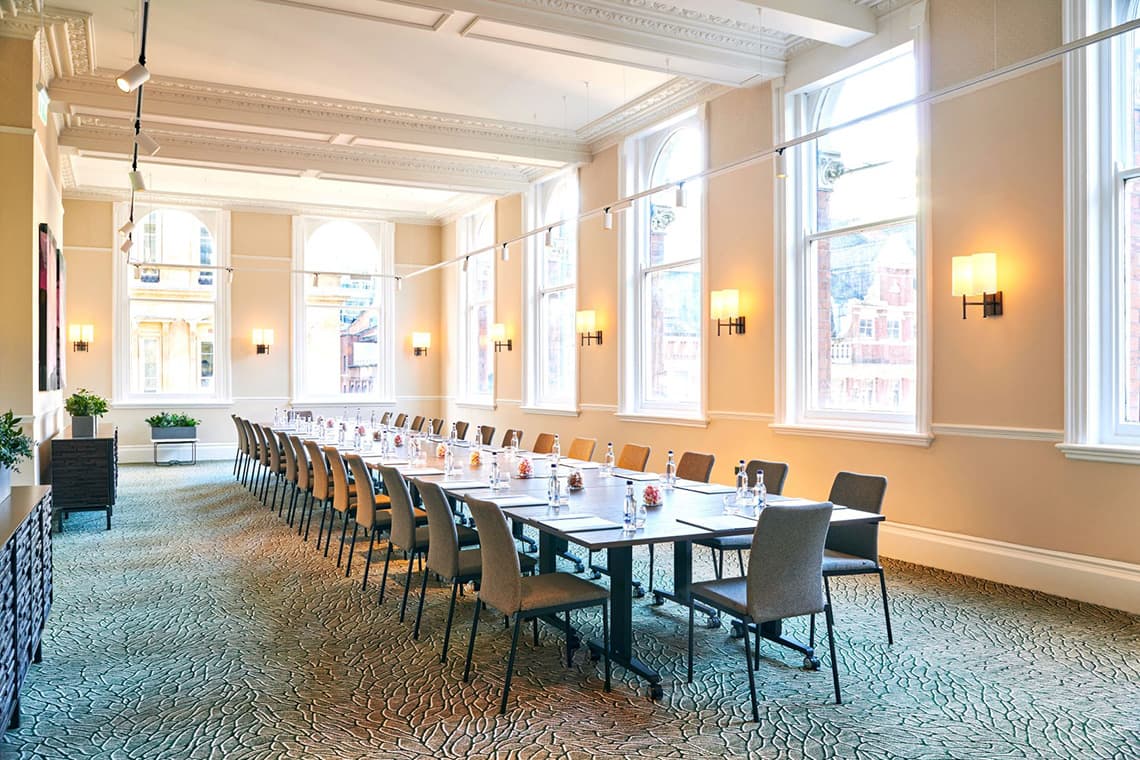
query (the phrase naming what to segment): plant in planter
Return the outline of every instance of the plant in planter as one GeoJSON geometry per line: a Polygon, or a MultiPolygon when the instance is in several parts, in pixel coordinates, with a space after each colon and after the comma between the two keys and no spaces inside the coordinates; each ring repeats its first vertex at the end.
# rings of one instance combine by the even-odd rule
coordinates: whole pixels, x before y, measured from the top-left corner
{"type": "Polygon", "coordinates": [[[8,497],[10,490],[10,472],[22,461],[32,456],[32,439],[21,430],[21,418],[17,417],[10,410],[0,417],[0,501],[8,497]]]}
{"type": "Polygon", "coordinates": [[[161,412],[146,419],[147,423],[151,426],[151,440],[176,439],[196,439],[196,427],[200,424],[200,420],[181,413],[161,412]]]}
{"type": "Polygon", "coordinates": [[[94,437],[97,426],[97,418],[108,412],[108,404],[107,400],[82,388],[80,388],[65,401],[65,409],[72,417],[72,436],[77,437],[94,437]]]}

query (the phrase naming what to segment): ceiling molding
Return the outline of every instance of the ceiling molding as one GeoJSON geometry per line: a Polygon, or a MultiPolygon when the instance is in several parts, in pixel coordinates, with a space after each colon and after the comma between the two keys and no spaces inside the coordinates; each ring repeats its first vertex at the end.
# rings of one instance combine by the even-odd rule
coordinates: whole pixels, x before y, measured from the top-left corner
{"type": "Polygon", "coordinates": [[[453,14],[449,10],[406,0],[379,0],[382,4],[426,11],[436,13],[436,18],[429,23],[422,23],[376,13],[369,13],[343,8],[332,7],[294,0],[257,0],[257,2],[308,11],[342,16],[360,20],[391,24],[432,32],[437,31],[453,14]]]}
{"type": "Polygon", "coordinates": [[[625,105],[591,122],[578,131],[579,138],[586,142],[592,154],[596,154],[621,140],[625,136],[663,120],[685,109],[711,100],[729,91],[730,87],[677,77],[625,105]]]}
{"type": "MultiPolygon", "coordinates": [[[[48,31],[48,44],[54,72],[61,75],[82,75],[90,73],[94,67],[94,34],[91,13],[49,7],[45,7],[43,22],[48,31]]],[[[40,16],[35,0],[17,0],[18,15],[0,18],[0,37],[12,37],[22,39],[34,39],[40,30],[40,16]]]]}
{"type": "MultiPolygon", "coordinates": [[[[467,157],[381,148],[339,145],[327,142],[155,124],[147,127],[147,133],[162,146],[161,152],[146,161],[197,165],[213,164],[281,172],[367,180],[381,183],[446,189],[459,192],[502,195],[524,190],[543,170],[539,168],[467,157]]],[[[92,155],[129,157],[133,145],[133,129],[128,121],[78,116],[60,135],[59,144],[92,155]]]]}
{"type": "MultiPolygon", "coordinates": [[[[288,204],[252,198],[238,198],[207,195],[166,193],[147,191],[136,196],[136,203],[151,205],[182,205],[215,207],[233,211],[297,215],[331,216],[358,219],[386,220],[396,223],[438,226],[441,222],[441,217],[434,215],[409,215],[405,212],[397,212],[348,206],[305,204],[288,204]]],[[[86,188],[64,191],[63,200],[126,202],[130,200],[130,191],[112,188],[86,188]]]]}

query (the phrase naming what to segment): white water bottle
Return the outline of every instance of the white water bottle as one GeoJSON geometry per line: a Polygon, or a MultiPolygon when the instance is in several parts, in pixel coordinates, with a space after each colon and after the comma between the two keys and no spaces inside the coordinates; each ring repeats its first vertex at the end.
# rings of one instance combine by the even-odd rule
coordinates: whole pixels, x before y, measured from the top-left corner
{"type": "Polygon", "coordinates": [[[764,474],[762,469],[757,471],[755,488],[756,496],[756,503],[755,507],[757,514],[766,506],[766,487],[764,481],[764,474]]]}
{"type": "Polygon", "coordinates": [[[458,438],[457,430],[457,426],[455,422],[453,422],[450,427],[449,440],[451,443],[455,443],[458,438]]]}
{"type": "Polygon", "coordinates": [[[552,460],[555,466],[558,464],[561,454],[560,442],[558,434],[555,434],[551,454],[552,460]]]}
{"type": "Polygon", "coordinates": [[[736,501],[738,505],[742,506],[746,504],[748,485],[748,478],[744,460],[740,459],[738,464],[736,480],[736,501]]]}
{"type": "Polygon", "coordinates": [[[559,505],[558,496],[558,488],[557,465],[552,463],[548,484],[548,505],[556,509],[559,505]]]}
{"type": "Polygon", "coordinates": [[[444,463],[444,467],[445,475],[451,475],[454,464],[454,459],[452,451],[452,448],[449,444],[445,446],[444,463]]]}
{"type": "Polygon", "coordinates": [[[632,533],[636,530],[635,526],[636,512],[637,508],[632,479],[626,481],[626,492],[624,500],[623,517],[623,533],[632,533]]]}
{"type": "Polygon", "coordinates": [[[613,446],[612,441],[607,444],[607,450],[603,462],[602,470],[604,474],[613,474],[615,461],[613,446]]]}
{"type": "Polygon", "coordinates": [[[676,464],[674,458],[674,452],[669,449],[665,472],[664,487],[669,490],[674,488],[676,481],[676,464]]]}

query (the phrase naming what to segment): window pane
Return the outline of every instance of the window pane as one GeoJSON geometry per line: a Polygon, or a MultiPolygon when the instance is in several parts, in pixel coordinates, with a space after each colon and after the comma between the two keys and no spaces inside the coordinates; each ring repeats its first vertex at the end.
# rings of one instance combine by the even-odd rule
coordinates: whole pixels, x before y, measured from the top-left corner
{"type": "Polygon", "coordinates": [[[574,372],[575,328],[575,294],[573,289],[545,294],[539,303],[540,342],[538,346],[539,358],[539,398],[545,403],[571,402],[574,397],[574,383],[576,378],[574,372]]]}
{"type": "Polygon", "coordinates": [[[814,318],[811,359],[815,409],[908,413],[913,412],[916,374],[916,263],[915,224],[908,223],[886,228],[818,240],[811,251],[817,276],[813,287],[814,318]]]}
{"type": "MultiPolygon", "coordinates": [[[[917,130],[915,108],[907,108],[874,120],[836,131],[819,139],[815,153],[814,177],[809,179],[816,188],[816,230],[827,230],[883,219],[911,215],[916,212],[917,130]]],[[[908,53],[846,79],[826,89],[819,98],[818,128],[839,124],[915,97],[915,66],[913,54],[908,53]]]]}
{"type": "MultiPolygon", "coordinates": [[[[140,242],[140,250],[134,258],[145,262],[184,265],[204,265],[213,266],[216,262],[214,241],[209,231],[195,215],[185,211],[170,209],[160,209],[149,213],[138,223],[141,233],[135,233],[135,239],[140,242]]],[[[215,279],[213,270],[165,269],[154,267],[137,267],[128,281],[129,297],[158,297],[191,298],[198,300],[213,299],[215,295],[215,279]]]]}
{"type": "Polygon", "coordinates": [[[645,310],[643,318],[643,396],[646,401],[682,406],[696,406],[700,401],[693,395],[700,387],[700,338],[701,316],[700,265],[695,263],[686,266],[649,273],[644,276],[643,302],[645,310]]]}
{"type": "Polygon", "coordinates": [[[1125,315],[1125,380],[1123,404],[1123,421],[1131,423],[1140,422],[1140,179],[1126,182],[1124,197],[1125,235],[1124,255],[1126,268],[1125,315]]]}
{"type": "Polygon", "coordinates": [[[493,345],[490,339],[491,313],[491,305],[487,303],[472,305],[469,311],[469,320],[468,335],[471,339],[468,344],[468,368],[469,392],[476,395],[491,395],[493,388],[493,370],[494,366],[493,345]]]}
{"type": "Polygon", "coordinates": [[[376,379],[379,360],[379,333],[378,312],[372,309],[328,308],[309,307],[306,312],[306,331],[304,347],[304,386],[307,393],[320,396],[373,393],[376,388],[376,379]]]}
{"type": "MultiPolygon", "coordinates": [[[[677,193],[674,189],[665,190],[641,202],[647,244],[643,253],[642,265],[647,267],[699,258],[701,242],[700,214],[699,210],[701,187],[699,182],[692,182],[685,185],[685,207],[677,206],[677,193]]],[[[650,187],[691,176],[700,171],[701,163],[700,135],[696,129],[687,128],[676,131],[663,145],[656,158],[650,180],[650,187]]]]}
{"type": "Polygon", "coordinates": [[[129,307],[131,339],[131,393],[201,394],[213,392],[214,303],[206,303],[148,300],[132,300],[129,307]]]}

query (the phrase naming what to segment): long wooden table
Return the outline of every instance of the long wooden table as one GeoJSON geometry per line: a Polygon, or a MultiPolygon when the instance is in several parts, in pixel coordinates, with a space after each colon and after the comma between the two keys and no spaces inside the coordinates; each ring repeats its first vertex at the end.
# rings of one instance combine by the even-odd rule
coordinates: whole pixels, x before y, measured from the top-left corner
{"type": "MultiPolygon", "coordinates": [[[[527,479],[511,478],[507,490],[489,489],[490,455],[484,455],[480,468],[469,466],[470,446],[457,445],[454,451],[453,473],[425,473],[423,469],[442,470],[442,459],[435,457],[436,443],[429,446],[426,464],[421,467],[409,465],[404,446],[386,461],[411,477],[438,482],[449,496],[460,502],[470,496],[497,503],[516,524],[529,525],[539,531],[539,572],[555,573],[558,556],[571,542],[593,552],[607,550],[610,588],[611,659],[647,680],[652,698],[663,696],[661,673],[637,657],[634,650],[632,616],[634,582],[632,568],[633,547],[654,544],[674,545],[673,592],[660,594],[687,606],[692,578],[692,542],[702,539],[752,534],[756,521],[738,517],[739,527],[724,527],[722,493],[704,493],[684,487],[703,488],[702,484],[682,482],[673,490],[662,489],[657,479],[632,481],[639,500],[644,487],[651,483],[659,486],[664,504],[648,508],[645,526],[629,536],[621,527],[627,474],[604,475],[595,463],[580,465],[585,488],[570,493],[568,506],[555,511],[545,504],[551,460],[542,456],[524,453],[533,463],[533,476],[527,479]],[[580,531],[562,518],[570,516],[595,517],[615,523],[614,528],[580,531]],[[524,506],[508,503],[520,495],[542,503],[524,506]]],[[[783,637],[780,621],[759,626],[759,635],[804,654],[806,660],[817,662],[810,647],[783,637]]],[[[835,505],[831,524],[873,523],[884,520],[882,515],[835,505]]],[[[783,496],[768,496],[768,504],[815,503],[808,500],[783,496]]],[[[574,460],[563,459],[558,474],[565,475],[575,468],[574,460]]],[[[375,452],[363,451],[362,455],[372,467],[381,461],[375,452]]],[[[595,656],[601,653],[601,643],[589,642],[595,656]]],[[[630,478],[646,478],[645,473],[631,473],[630,478]]],[[[730,492],[734,489],[724,485],[721,492],[730,492]]]]}

